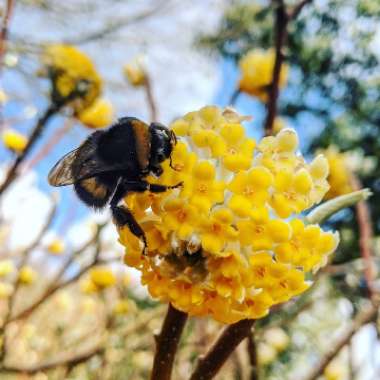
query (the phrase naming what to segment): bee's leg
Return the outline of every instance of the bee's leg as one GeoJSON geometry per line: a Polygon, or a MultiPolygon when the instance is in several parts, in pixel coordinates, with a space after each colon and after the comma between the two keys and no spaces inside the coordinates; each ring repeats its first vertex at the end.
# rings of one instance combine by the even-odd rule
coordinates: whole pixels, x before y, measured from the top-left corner
{"type": "Polygon", "coordinates": [[[121,227],[128,226],[129,230],[137,237],[143,242],[144,246],[143,252],[146,253],[147,247],[147,242],[145,234],[141,227],[135,219],[131,212],[126,206],[122,205],[118,205],[121,199],[128,193],[128,189],[123,184],[119,184],[110,202],[110,206],[114,220],[117,226],[121,227]]]}
{"type": "Polygon", "coordinates": [[[142,192],[149,191],[153,193],[159,193],[164,192],[170,189],[174,189],[179,187],[183,185],[183,183],[181,182],[175,185],[170,186],[157,184],[151,184],[145,181],[126,181],[124,184],[127,190],[127,191],[134,192],[142,192]]]}

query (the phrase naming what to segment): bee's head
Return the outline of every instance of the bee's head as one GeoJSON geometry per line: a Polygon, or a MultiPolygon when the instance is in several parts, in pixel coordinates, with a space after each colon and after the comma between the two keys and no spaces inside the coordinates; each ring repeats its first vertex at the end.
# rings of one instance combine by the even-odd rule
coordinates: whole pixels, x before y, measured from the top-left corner
{"type": "Polygon", "coordinates": [[[159,123],[151,123],[149,128],[151,136],[150,164],[151,167],[155,167],[166,159],[171,158],[171,155],[173,148],[177,142],[176,136],[174,132],[165,126],[159,123]]]}

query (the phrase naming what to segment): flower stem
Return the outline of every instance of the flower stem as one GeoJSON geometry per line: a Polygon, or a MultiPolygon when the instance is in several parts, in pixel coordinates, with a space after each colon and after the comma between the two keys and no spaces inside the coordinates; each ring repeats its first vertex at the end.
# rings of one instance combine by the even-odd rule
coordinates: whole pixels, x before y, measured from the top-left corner
{"type": "Polygon", "coordinates": [[[180,338],[188,317],[187,314],[176,309],[170,304],[169,304],[167,313],[160,333],[156,338],[156,351],[151,376],[151,380],[170,380],[175,356],[180,338]]]}
{"type": "Polygon", "coordinates": [[[0,186],[0,196],[5,191],[17,176],[17,171],[20,165],[24,160],[40,136],[44,129],[47,123],[52,116],[60,110],[60,106],[55,104],[51,104],[44,113],[38,120],[29,138],[26,146],[22,153],[18,155],[8,171],[8,172],[4,181],[0,186]]]}
{"type": "Polygon", "coordinates": [[[245,319],[240,321],[225,328],[221,335],[208,352],[205,357],[199,360],[197,366],[190,379],[191,380],[208,380],[213,378],[218,372],[231,354],[240,343],[244,339],[251,333],[252,326],[254,325],[254,320],[245,319]]]}

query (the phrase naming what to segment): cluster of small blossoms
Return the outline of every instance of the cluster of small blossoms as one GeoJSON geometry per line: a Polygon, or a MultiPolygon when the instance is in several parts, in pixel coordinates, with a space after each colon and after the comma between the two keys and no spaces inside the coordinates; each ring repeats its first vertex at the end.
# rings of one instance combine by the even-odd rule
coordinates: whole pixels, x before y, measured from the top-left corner
{"type": "Polygon", "coordinates": [[[57,44],[48,46],[45,51],[43,57],[43,63],[47,70],[46,74],[50,78],[52,85],[52,90],[51,97],[54,104],[61,105],[65,105],[70,104],[76,117],[85,125],[91,128],[100,128],[109,125],[112,119],[113,109],[111,103],[100,97],[102,89],[102,81],[91,59],[84,53],[75,47],[70,45],[57,44]]]}
{"type": "Polygon", "coordinates": [[[298,214],[319,202],[327,191],[328,163],[321,154],[308,164],[297,152],[298,138],[294,130],[284,129],[275,137],[264,137],[258,145],[246,135],[242,122],[245,118],[228,109],[222,110],[213,106],[208,106],[190,113],[172,123],[171,127],[179,138],[172,155],[172,168],[165,161],[163,174],[157,179],[149,177],[149,181],[167,185],[183,182],[183,187],[158,194],[144,193],[127,195],[125,202],[146,234],[148,246],[147,255],[142,254],[141,242],[125,227],[119,229],[120,241],[126,248],[125,263],[142,271],[142,282],[147,285],[151,295],[191,315],[209,315],[222,323],[232,323],[247,318],[259,318],[265,316],[272,305],[284,302],[306,290],[309,284],[305,277],[306,273],[317,269],[326,262],[328,256],[337,247],[338,235],[324,231],[317,225],[306,225],[298,214]]]}
{"type": "MultiPolygon", "coordinates": [[[[255,49],[250,51],[242,57],[239,63],[241,74],[239,85],[239,90],[253,96],[258,97],[261,101],[266,102],[268,97],[268,89],[273,80],[273,71],[275,60],[275,53],[273,49],[265,50],[255,49]]],[[[281,88],[286,85],[288,73],[288,65],[282,65],[279,80],[279,87],[281,88]]]]}

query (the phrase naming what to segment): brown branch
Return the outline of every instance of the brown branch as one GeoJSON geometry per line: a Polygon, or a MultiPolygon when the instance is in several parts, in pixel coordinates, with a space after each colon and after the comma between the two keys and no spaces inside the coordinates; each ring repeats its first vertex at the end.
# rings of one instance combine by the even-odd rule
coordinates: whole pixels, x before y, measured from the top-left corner
{"type": "Polygon", "coordinates": [[[188,316],[187,314],[174,308],[171,304],[169,304],[167,313],[159,336],[156,337],[156,349],[151,377],[151,380],[170,380],[175,356],[182,332],[186,323],[188,316]]]}
{"type": "Polygon", "coordinates": [[[259,380],[259,375],[257,357],[257,348],[253,333],[252,331],[248,336],[247,341],[247,350],[250,363],[251,367],[250,380],[259,380]]]}
{"type": "Polygon", "coordinates": [[[225,328],[221,335],[207,353],[204,358],[200,359],[190,379],[191,380],[208,380],[213,378],[218,372],[231,354],[244,338],[245,338],[249,335],[254,324],[254,320],[245,319],[229,326],[225,328]]]}
{"type": "Polygon", "coordinates": [[[230,106],[234,106],[238,98],[241,93],[240,89],[236,89],[231,96],[231,97],[228,102],[229,107],[230,106]]]}
{"type": "Polygon", "coordinates": [[[360,328],[366,324],[371,322],[376,318],[378,313],[378,309],[380,305],[380,300],[376,299],[369,308],[364,310],[357,314],[355,318],[351,323],[344,333],[334,342],[329,344],[330,348],[316,365],[314,365],[310,372],[302,380],[316,380],[320,376],[321,376],[326,368],[330,363],[339,353],[343,347],[349,343],[353,336],[357,333],[360,328]]]}
{"type": "MultiPolygon", "coordinates": [[[[366,282],[368,293],[369,298],[372,299],[376,291],[373,287],[376,276],[376,272],[373,260],[372,244],[373,238],[373,231],[372,227],[370,211],[368,205],[366,201],[362,201],[356,204],[356,216],[358,224],[359,230],[359,243],[360,253],[364,263],[364,277],[366,282]]],[[[351,175],[351,182],[355,190],[359,190],[362,189],[362,185],[358,177],[351,175]]]]}
{"type": "Polygon", "coordinates": [[[157,112],[157,108],[155,100],[153,94],[152,86],[152,82],[148,74],[146,74],[146,78],[144,82],[145,92],[146,90],[147,101],[149,106],[150,114],[150,119],[152,122],[157,121],[158,117],[157,112]]]}
{"type": "Polygon", "coordinates": [[[66,366],[70,368],[87,361],[94,356],[101,355],[104,351],[104,347],[97,346],[85,352],[73,355],[63,355],[40,364],[34,366],[22,367],[7,365],[0,368],[0,372],[19,373],[30,374],[34,374],[38,372],[45,371],[56,368],[62,366],[66,366]]]}
{"type": "Polygon", "coordinates": [[[9,25],[10,21],[13,11],[14,5],[14,1],[12,0],[7,0],[7,3],[0,33],[0,72],[2,68],[4,55],[6,50],[6,46],[8,35],[9,25]]]}
{"type": "Polygon", "coordinates": [[[9,169],[7,173],[6,177],[4,181],[0,187],[0,197],[5,190],[6,190],[16,177],[19,166],[23,162],[33,146],[40,136],[42,132],[50,118],[60,110],[61,106],[53,104],[51,104],[47,109],[44,114],[40,117],[30,135],[26,146],[22,153],[19,154],[9,169]]]}
{"type": "Polygon", "coordinates": [[[290,12],[289,17],[290,20],[295,19],[296,19],[304,7],[306,5],[312,2],[314,0],[303,0],[298,3],[298,4],[294,6],[293,10],[290,12]]]}
{"type": "Polygon", "coordinates": [[[275,60],[272,78],[272,82],[269,88],[268,101],[266,106],[267,110],[267,115],[264,126],[264,131],[266,136],[273,134],[273,126],[277,111],[277,104],[279,93],[279,84],[281,69],[284,59],[283,48],[287,38],[287,32],[288,16],[286,12],[286,7],[283,0],[274,0],[275,8],[275,23],[274,27],[275,33],[275,60]]]}
{"type": "Polygon", "coordinates": [[[46,157],[50,152],[73,126],[73,121],[70,119],[65,122],[61,128],[58,128],[37,154],[28,161],[25,165],[24,171],[27,171],[39,163],[42,159],[46,157]]]}

